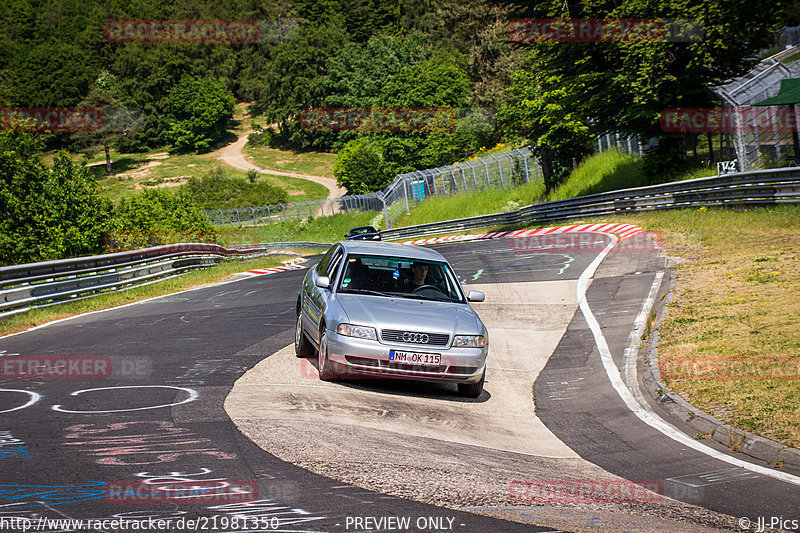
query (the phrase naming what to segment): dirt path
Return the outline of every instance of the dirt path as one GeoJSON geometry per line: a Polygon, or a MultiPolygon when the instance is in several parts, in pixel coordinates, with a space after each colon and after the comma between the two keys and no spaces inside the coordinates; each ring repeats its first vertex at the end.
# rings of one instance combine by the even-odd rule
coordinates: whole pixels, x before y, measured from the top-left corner
{"type": "Polygon", "coordinates": [[[254,170],[263,173],[300,178],[309,180],[320,184],[326,187],[329,191],[328,199],[341,197],[347,193],[346,189],[338,187],[335,180],[331,178],[282,171],[262,168],[245,159],[243,149],[247,141],[250,132],[246,132],[236,140],[237,141],[218,150],[217,153],[217,158],[228,165],[241,170],[254,170]]]}

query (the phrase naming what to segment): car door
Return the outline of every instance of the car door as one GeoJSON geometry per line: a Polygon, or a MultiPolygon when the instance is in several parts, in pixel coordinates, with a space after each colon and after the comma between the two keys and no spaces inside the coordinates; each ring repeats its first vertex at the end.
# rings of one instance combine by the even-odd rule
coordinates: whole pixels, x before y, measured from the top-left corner
{"type": "Polygon", "coordinates": [[[344,254],[344,249],[338,245],[332,248],[320,263],[310,277],[310,286],[307,293],[308,297],[307,307],[308,313],[308,323],[306,331],[309,337],[317,341],[320,323],[325,311],[330,293],[335,281],[336,274],[340,265],[344,254]],[[315,281],[322,276],[327,276],[330,280],[330,288],[324,289],[316,286],[315,281]]]}

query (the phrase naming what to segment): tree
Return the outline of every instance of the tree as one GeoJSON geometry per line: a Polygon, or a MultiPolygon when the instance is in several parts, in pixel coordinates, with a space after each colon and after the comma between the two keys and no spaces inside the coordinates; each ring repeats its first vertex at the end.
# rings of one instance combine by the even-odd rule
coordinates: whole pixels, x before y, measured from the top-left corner
{"type": "MultiPolygon", "coordinates": [[[[536,93],[536,84],[555,76],[570,96],[559,103],[570,117],[580,120],[596,134],[611,132],[635,134],[645,139],[655,137],[667,145],[674,141],[660,131],[658,122],[661,109],[683,107],[708,107],[715,104],[707,87],[744,73],[756,60],[758,50],[770,46],[774,39],[774,31],[782,14],[782,2],[773,8],[754,10],[749,0],[700,0],[688,3],[681,0],[654,2],[647,0],[626,0],[610,4],[584,0],[567,3],[557,0],[549,0],[531,6],[520,3],[519,16],[536,17],[615,19],[675,19],[693,23],[703,31],[701,35],[685,35],[678,39],[644,40],[621,40],[604,42],[536,43],[531,46],[525,70],[536,72],[526,79],[536,93]]],[[[674,150],[665,148],[658,151],[659,156],[674,157],[674,150]]],[[[520,121],[506,133],[522,133],[520,121]]],[[[518,79],[515,90],[519,91],[524,80],[518,79]]],[[[648,168],[662,168],[659,164],[648,168]]]]}
{"type": "Polygon", "coordinates": [[[511,102],[502,108],[499,115],[500,121],[506,129],[524,137],[532,142],[536,154],[540,162],[546,190],[549,191],[571,171],[574,163],[590,152],[591,138],[587,124],[586,110],[575,102],[580,90],[576,83],[566,84],[563,76],[552,75],[546,76],[540,75],[534,65],[528,69],[517,72],[514,77],[514,84],[510,90],[511,102]]]}
{"type": "Polygon", "coordinates": [[[22,131],[0,131],[0,263],[9,264],[58,259],[100,252],[112,209],[110,201],[100,197],[86,167],[74,164],[69,156],[62,152],[55,158],[50,169],[41,162],[43,142],[42,137],[22,131]]]}
{"type": "Polygon", "coordinates": [[[378,106],[423,111],[435,110],[433,119],[399,132],[379,132],[371,135],[383,146],[386,165],[393,173],[401,173],[415,169],[442,166],[462,158],[478,149],[486,138],[485,131],[469,127],[459,128],[460,123],[457,119],[466,107],[470,91],[470,81],[464,68],[465,58],[461,54],[437,51],[427,61],[404,68],[385,85],[378,100],[378,106]]]}
{"type": "Polygon", "coordinates": [[[332,57],[347,41],[342,20],[338,18],[333,18],[324,24],[308,24],[300,29],[295,40],[277,46],[274,57],[268,65],[260,80],[260,86],[255,95],[256,101],[256,110],[263,113],[268,124],[279,123],[283,125],[290,120],[296,120],[304,109],[320,106],[324,100],[325,93],[322,80],[325,75],[325,68],[328,58],[332,57]]]}
{"type": "Polygon", "coordinates": [[[344,187],[348,190],[348,194],[364,194],[376,191],[385,187],[390,183],[393,176],[388,170],[384,162],[383,154],[380,146],[368,137],[361,137],[347,143],[338,155],[334,167],[334,174],[340,187],[344,187]]]}
{"type": "Polygon", "coordinates": [[[226,87],[217,81],[207,78],[184,77],[178,85],[170,92],[166,106],[170,127],[167,136],[176,150],[183,151],[191,150],[198,151],[208,149],[212,143],[221,139],[225,134],[233,113],[235,102],[234,97],[226,87]]]}
{"type": "Polygon", "coordinates": [[[85,146],[87,153],[92,154],[98,147],[104,150],[106,161],[106,172],[109,176],[112,172],[110,150],[112,146],[116,145],[124,138],[135,133],[141,123],[141,117],[133,110],[129,106],[123,105],[119,98],[119,91],[116,77],[104,70],[96,81],[87,97],[80,103],[79,107],[95,109],[101,112],[101,120],[100,128],[77,133],[74,137],[77,142],[85,146]]]}

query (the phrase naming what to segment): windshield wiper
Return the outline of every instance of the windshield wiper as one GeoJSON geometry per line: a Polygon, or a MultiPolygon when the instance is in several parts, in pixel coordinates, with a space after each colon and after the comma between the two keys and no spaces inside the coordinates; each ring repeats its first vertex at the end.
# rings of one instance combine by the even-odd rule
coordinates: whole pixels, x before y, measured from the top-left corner
{"type": "Polygon", "coordinates": [[[408,293],[406,294],[400,294],[398,295],[404,298],[415,299],[419,299],[432,301],[447,302],[457,302],[457,301],[443,294],[443,297],[439,298],[417,294],[408,293]]]}
{"type": "Polygon", "coordinates": [[[392,297],[394,296],[384,292],[373,290],[365,289],[354,288],[350,289],[340,289],[339,292],[342,293],[353,293],[373,295],[387,297],[392,297]]]}

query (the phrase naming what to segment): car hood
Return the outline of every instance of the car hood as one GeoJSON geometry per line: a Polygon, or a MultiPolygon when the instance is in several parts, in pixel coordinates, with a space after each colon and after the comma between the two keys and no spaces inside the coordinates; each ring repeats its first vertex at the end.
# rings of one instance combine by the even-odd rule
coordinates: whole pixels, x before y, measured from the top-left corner
{"type": "Polygon", "coordinates": [[[456,303],[402,298],[392,298],[377,296],[346,294],[339,294],[336,298],[352,324],[374,326],[380,329],[394,329],[435,333],[460,334],[481,334],[483,329],[479,318],[469,305],[456,303]]]}

